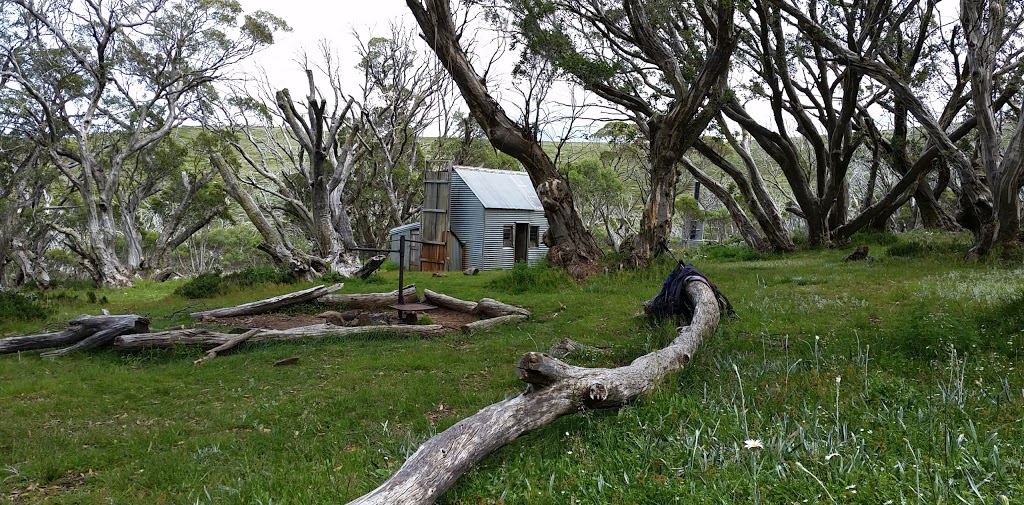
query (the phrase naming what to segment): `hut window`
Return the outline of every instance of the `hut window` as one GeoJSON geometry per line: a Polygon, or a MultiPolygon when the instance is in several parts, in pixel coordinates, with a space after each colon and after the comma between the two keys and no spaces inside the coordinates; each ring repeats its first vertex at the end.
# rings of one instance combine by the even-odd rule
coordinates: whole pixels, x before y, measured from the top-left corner
{"type": "Polygon", "coordinates": [[[503,228],[503,247],[508,248],[512,248],[514,245],[514,229],[513,225],[505,225],[503,228]]]}
{"type": "Polygon", "coordinates": [[[539,226],[530,226],[529,243],[529,248],[539,248],[539,226]]]}

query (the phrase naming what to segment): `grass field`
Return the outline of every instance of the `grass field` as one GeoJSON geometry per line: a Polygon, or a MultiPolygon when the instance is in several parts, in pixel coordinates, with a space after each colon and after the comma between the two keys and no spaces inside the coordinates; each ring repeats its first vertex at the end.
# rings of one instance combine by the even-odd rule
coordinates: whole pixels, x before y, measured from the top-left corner
{"type": "MultiPolygon", "coordinates": [[[[885,235],[866,238],[876,259],[867,263],[842,263],[851,249],[763,256],[725,247],[689,251],[686,256],[713,279],[734,304],[740,319],[726,320],[689,367],[661,384],[651,396],[618,410],[580,412],[517,441],[487,458],[442,499],[441,503],[866,503],[1016,503],[1024,499],[1024,275],[1022,267],[961,262],[956,244],[924,235],[898,239],[885,235]]],[[[425,439],[484,406],[522,390],[513,366],[524,351],[544,351],[564,336],[611,351],[569,360],[586,366],[616,366],[665,344],[675,334],[672,323],[653,324],[634,318],[640,302],[656,293],[672,264],[666,261],[644,272],[612,272],[576,285],[543,268],[440,278],[410,274],[416,285],[470,300],[488,296],[532,308],[535,317],[521,326],[430,340],[376,338],[245,345],[237,352],[196,367],[190,363],[202,352],[184,349],[127,355],[104,350],[45,361],[34,353],[0,356],[0,503],[188,503],[289,504],[342,503],[377,487],[425,439]],[[299,356],[296,366],[271,367],[276,359],[299,356]]],[[[199,303],[174,296],[176,282],[94,292],[108,304],[91,304],[84,292],[72,292],[52,304],[48,322],[0,322],[0,334],[31,332],[98,309],[149,314],[156,329],[186,323],[188,309],[236,304],[306,286],[266,285],[199,303]]],[[[346,292],[391,290],[397,274],[388,271],[372,283],[347,282],[346,292]]]]}

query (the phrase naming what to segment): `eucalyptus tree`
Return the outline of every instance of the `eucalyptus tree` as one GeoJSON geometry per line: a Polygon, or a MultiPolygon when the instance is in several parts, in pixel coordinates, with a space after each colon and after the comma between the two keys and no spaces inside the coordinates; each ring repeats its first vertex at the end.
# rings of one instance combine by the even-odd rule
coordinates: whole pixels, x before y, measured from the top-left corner
{"type": "Polygon", "coordinates": [[[31,141],[8,134],[0,137],[0,219],[0,287],[6,283],[5,269],[11,263],[17,269],[14,277],[16,286],[30,280],[39,288],[48,288],[52,280],[44,260],[44,254],[53,239],[43,214],[50,212],[48,208],[53,196],[47,191],[53,183],[54,170],[46,165],[45,155],[31,141]]]}
{"type": "MultiPolygon", "coordinates": [[[[979,154],[977,162],[982,168],[993,195],[994,216],[991,233],[991,241],[1018,246],[1021,239],[1021,189],[1024,184],[1024,110],[1024,102],[1020,98],[1021,75],[1019,68],[1024,57],[1024,36],[1021,31],[1024,20],[1024,3],[1011,0],[962,0],[960,16],[968,49],[967,56],[970,69],[971,96],[978,123],[977,145],[979,154]],[[996,95],[1001,94],[1000,88],[1015,88],[1018,105],[1014,127],[1000,125],[996,95]],[[1007,72],[1011,67],[1017,72],[1007,72]]],[[[1014,119],[1010,116],[1006,118],[1012,125],[1014,119]]]]}
{"type": "MultiPolygon", "coordinates": [[[[854,68],[870,76],[889,90],[894,101],[904,107],[927,137],[929,146],[919,159],[941,156],[958,178],[961,221],[974,234],[975,242],[968,255],[977,256],[987,254],[996,240],[1000,238],[995,199],[990,184],[998,184],[1005,175],[1011,182],[1007,185],[1020,187],[1019,174],[1010,162],[1006,166],[1010,170],[1002,171],[1002,160],[992,173],[998,177],[992,181],[987,181],[983,161],[974,164],[963,148],[956,143],[957,135],[985,121],[986,107],[993,112],[1000,100],[1010,100],[1019,93],[1018,81],[1012,78],[1021,68],[1020,48],[1016,41],[1019,34],[1013,29],[1006,31],[997,28],[999,22],[976,31],[989,40],[982,46],[971,47],[971,32],[979,29],[972,24],[967,12],[974,4],[964,3],[962,25],[966,33],[970,52],[990,51],[994,55],[990,61],[996,66],[977,63],[978,53],[968,59],[973,86],[978,86],[976,76],[1003,77],[1004,92],[995,97],[994,88],[985,96],[972,90],[972,104],[979,114],[974,118],[962,119],[956,129],[950,133],[932,112],[926,103],[924,94],[894,68],[896,64],[883,54],[849,47],[824,28],[819,21],[808,15],[804,6],[780,0],[768,0],[776,5],[810,42],[822,48],[849,68],[854,68]]],[[[1017,20],[1021,10],[1019,4],[993,4],[990,13],[1001,12],[1017,20]]],[[[979,144],[983,144],[1002,132],[995,130],[986,132],[983,127],[976,137],[979,144]]],[[[1011,136],[1009,146],[1010,160],[1017,158],[1012,152],[1019,144],[1018,127],[1011,136]]],[[[1019,229],[1004,231],[1003,237],[1009,240],[1019,234],[1019,229]]],[[[902,29],[898,20],[890,18],[890,30],[902,29]]],[[[1019,26],[1019,20],[1007,26],[1019,26]]]]}
{"type": "Polygon", "coordinates": [[[220,112],[205,119],[205,125],[220,142],[210,142],[207,153],[224,180],[226,192],[236,201],[264,240],[259,246],[279,266],[300,277],[316,277],[332,271],[347,276],[359,268],[360,262],[354,250],[357,246],[344,196],[357,162],[365,153],[353,127],[355,98],[343,94],[337,60],[329,47],[323,46],[322,79],[326,79],[327,87],[317,85],[317,68],[306,58],[303,63],[308,88],[302,101],[294,100],[288,88],[270,92],[269,84],[263,84],[263,96],[251,97],[244,91],[214,104],[220,112]]]}
{"type": "Polygon", "coordinates": [[[31,34],[31,45],[4,45],[5,77],[10,79],[7,89],[32,106],[20,109],[25,124],[33,124],[33,138],[80,197],[82,227],[52,225],[79,256],[90,276],[99,284],[122,286],[131,284],[132,269],[116,254],[118,193],[127,163],[137,154],[158,144],[194,113],[202,97],[212,92],[211,84],[223,77],[230,66],[273,41],[273,32],[286,26],[281,20],[261,10],[245,16],[239,3],[232,0],[188,0],[50,1],[6,0],[2,5],[5,17],[20,19],[16,31],[31,34]]]}
{"type": "MultiPolygon", "coordinates": [[[[492,93],[491,84],[479,73],[464,44],[469,41],[464,37],[473,2],[468,0],[461,11],[453,11],[450,0],[405,0],[422,32],[422,36],[457,86],[473,117],[481,126],[494,148],[516,159],[528,172],[545,212],[549,227],[544,237],[545,244],[549,247],[548,260],[551,264],[565,268],[577,276],[582,276],[592,269],[592,264],[603,256],[593,236],[583,223],[575,206],[569,184],[556,167],[552,159],[543,149],[540,142],[541,131],[536,121],[538,108],[524,105],[520,120],[513,119],[492,93]]],[[[525,92],[528,98],[535,97],[529,92],[525,92]]]]}
{"type": "Polygon", "coordinates": [[[386,37],[373,37],[365,41],[357,39],[359,62],[355,69],[363,77],[358,95],[346,93],[343,75],[338,56],[330,46],[323,44],[317,61],[302,60],[308,88],[304,99],[296,100],[287,88],[272,93],[269,82],[263,85],[262,97],[242,93],[218,103],[222,113],[207,120],[207,127],[218,131],[232,150],[229,156],[214,148],[212,160],[221,172],[229,192],[265,239],[261,247],[277,263],[301,276],[316,276],[331,271],[348,276],[361,266],[355,249],[362,245],[383,245],[387,230],[408,220],[417,213],[422,186],[423,156],[417,145],[427,127],[434,121],[439,93],[443,86],[442,71],[415,51],[411,34],[396,25],[386,37]],[[309,245],[294,237],[309,237],[309,245]]]}
{"type": "Polygon", "coordinates": [[[365,41],[357,37],[358,70],[362,75],[360,99],[355,102],[358,116],[354,131],[366,154],[357,165],[355,176],[357,183],[350,186],[346,197],[355,216],[357,234],[363,244],[383,245],[388,239],[386,230],[407,222],[418,214],[423,192],[423,176],[427,155],[420,146],[426,130],[439,119],[450,81],[435,59],[419,52],[415,32],[393,24],[386,36],[374,36],[365,41]]]}
{"type": "Polygon", "coordinates": [[[725,92],[732,54],[738,41],[734,25],[734,2],[695,0],[664,2],[581,0],[508,0],[507,4],[515,20],[517,31],[528,50],[543,57],[638,126],[649,142],[650,183],[638,233],[624,244],[632,265],[640,266],[648,263],[662,241],[670,235],[680,163],[685,151],[694,144],[718,111],[725,92]]]}

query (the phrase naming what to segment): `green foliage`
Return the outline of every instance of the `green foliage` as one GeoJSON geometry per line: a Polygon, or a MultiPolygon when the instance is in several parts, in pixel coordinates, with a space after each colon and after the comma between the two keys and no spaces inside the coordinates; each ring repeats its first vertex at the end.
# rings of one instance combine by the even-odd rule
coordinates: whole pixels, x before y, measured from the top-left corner
{"type": "Polygon", "coordinates": [[[515,294],[548,292],[573,283],[570,277],[563,271],[549,266],[543,262],[530,266],[524,262],[516,262],[512,269],[505,271],[496,278],[487,283],[487,287],[504,292],[515,294]]]}
{"type": "Polygon", "coordinates": [[[219,295],[225,293],[225,288],[220,271],[215,271],[200,274],[178,287],[174,292],[176,295],[191,299],[211,298],[219,295]]]}
{"type": "Polygon", "coordinates": [[[891,257],[916,258],[945,254],[963,256],[968,249],[967,243],[942,235],[938,235],[927,232],[911,233],[899,237],[889,245],[886,254],[891,257]]]}
{"type": "Polygon", "coordinates": [[[236,287],[248,287],[263,284],[292,284],[298,280],[291,273],[280,270],[272,266],[263,265],[251,267],[226,275],[222,278],[226,285],[236,287]]]}
{"type": "Polygon", "coordinates": [[[222,276],[220,271],[209,272],[200,274],[180,286],[174,291],[176,295],[191,299],[210,298],[234,291],[238,291],[250,287],[268,284],[291,284],[298,281],[293,275],[270,266],[255,266],[222,276]]]}
{"type": "Polygon", "coordinates": [[[336,272],[332,271],[328,271],[322,275],[321,280],[328,283],[336,283],[343,282],[346,278],[342,275],[336,272]]]}
{"type": "Polygon", "coordinates": [[[742,244],[717,244],[700,246],[701,255],[709,260],[724,261],[754,261],[767,259],[769,255],[763,253],[741,243],[742,244]]]}
{"type": "Polygon", "coordinates": [[[416,325],[430,325],[434,324],[432,319],[428,316],[426,315],[422,315],[418,317],[416,325]]]}
{"type": "Polygon", "coordinates": [[[20,293],[13,291],[0,290],[0,320],[27,321],[45,319],[48,315],[48,311],[39,302],[20,293]]]}

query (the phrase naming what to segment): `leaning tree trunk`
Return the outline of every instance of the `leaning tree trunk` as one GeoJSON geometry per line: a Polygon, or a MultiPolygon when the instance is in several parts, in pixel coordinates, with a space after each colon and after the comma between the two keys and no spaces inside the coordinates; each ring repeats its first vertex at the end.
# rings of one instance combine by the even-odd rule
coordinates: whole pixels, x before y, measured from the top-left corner
{"type": "Polygon", "coordinates": [[[668,375],[688,365],[702,341],[714,333],[721,316],[716,298],[710,287],[701,281],[687,283],[686,291],[696,308],[690,325],[680,328],[676,338],[667,347],[640,357],[627,366],[616,368],[587,368],[572,366],[543,353],[531,352],[524,355],[517,365],[517,376],[529,385],[523,393],[487,407],[428,440],[380,487],[353,501],[349,505],[389,504],[393,505],[431,504],[447,491],[458,479],[489,454],[527,433],[545,427],[560,417],[589,408],[618,408],[647,393],[668,375]]]}
{"type": "Polygon", "coordinates": [[[461,30],[456,28],[448,0],[409,0],[405,0],[424,34],[424,38],[457,85],[473,116],[482,127],[492,145],[497,149],[521,162],[528,173],[544,209],[549,226],[543,241],[548,247],[548,259],[550,263],[565,268],[574,276],[581,277],[590,271],[593,263],[602,257],[602,253],[592,234],[584,225],[576,209],[568,183],[560,174],[529,128],[514,122],[489,92],[483,79],[477,74],[465,51],[460,45],[461,30]]]}

